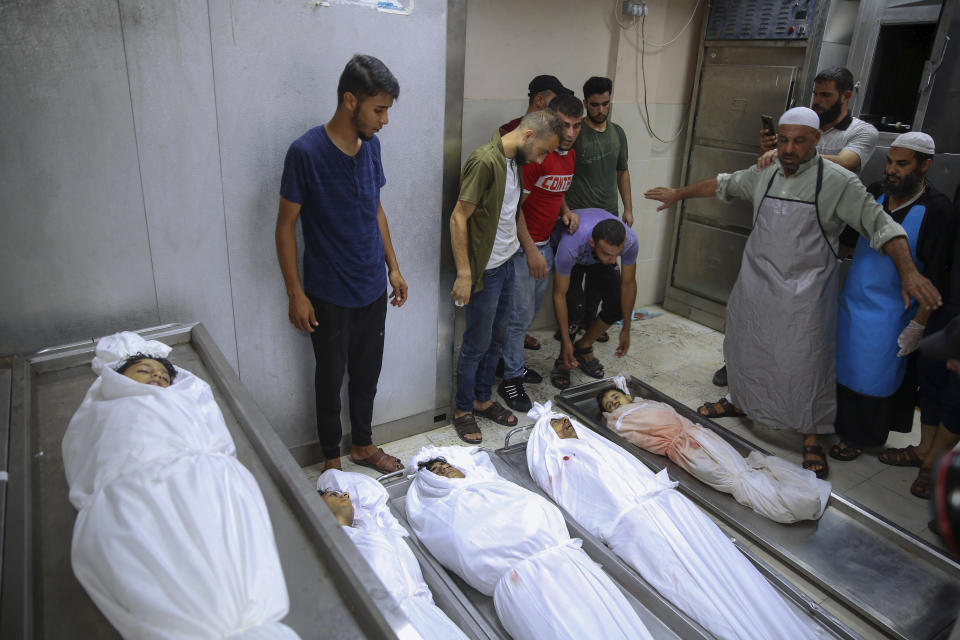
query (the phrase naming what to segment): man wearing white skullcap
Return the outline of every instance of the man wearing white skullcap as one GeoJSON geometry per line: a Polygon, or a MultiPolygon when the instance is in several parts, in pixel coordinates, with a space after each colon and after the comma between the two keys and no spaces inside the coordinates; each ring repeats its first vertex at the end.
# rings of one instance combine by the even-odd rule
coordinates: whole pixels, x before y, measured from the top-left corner
{"type": "Polygon", "coordinates": [[[740,271],[727,304],[724,348],[730,392],[726,398],[699,407],[701,415],[712,417],[743,415],[772,426],[795,430],[803,434],[804,467],[823,477],[827,472],[826,456],[818,443],[818,434],[833,433],[836,410],[835,364],[837,298],[839,290],[837,249],[839,236],[846,223],[868,239],[871,247],[888,255],[900,277],[903,303],[915,296],[921,306],[932,309],[941,305],[940,293],[914,266],[905,232],[866,191],[854,174],[820,157],[815,147],[820,137],[817,114],[804,106],[785,111],[779,122],[778,162],[765,168],[752,167],[680,188],[659,187],[648,191],[644,197],[661,201],[660,211],[685,198],[716,196],[727,202],[736,197],[754,202],[754,225],[745,247],[740,271]]]}
{"type": "Polygon", "coordinates": [[[912,132],[897,136],[887,153],[885,179],[868,188],[887,212],[906,229],[910,249],[919,268],[944,294],[944,305],[931,315],[928,309],[902,309],[896,295],[897,282],[884,258],[869,248],[863,238],[857,239],[856,253],[840,299],[838,318],[838,408],[836,429],[842,440],[829,451],[831,456],[845,461],[859,456],[864,447],[884,444],[890,429],[907,432],[912,429],[914,408],[918,403],[921,409],[921,444],[883,451],[878,458],[888,465],[921,467],[909,491],[919,498],[930,497],[930,473],[940,454],[956,445],[960,431],[960,384],[936,361],[916,355],[916,376],[907,361],[923,335],[938,331],[960,312],[960,269],[950,266],[959,251],[955,217],[950,199],[926,182],[935,151],[934,140],[926,133],[912,132]]]}
{"type": "MultiPolygon", "coordinates": [[[[821,137],[816,149],[825,160],[832,161],[857,174],[871,156],[877,144],[878,132],[872,125],[853,116],[847,108],[853,92],[854,78],[848,68],[832,67],[820,71],[815,78],[812,108],[818,116],[821,137]]],[[[777,135],[772,132],[761,131],[761,147],[766,152],[760,168],[776,160],[777,135]]]]}

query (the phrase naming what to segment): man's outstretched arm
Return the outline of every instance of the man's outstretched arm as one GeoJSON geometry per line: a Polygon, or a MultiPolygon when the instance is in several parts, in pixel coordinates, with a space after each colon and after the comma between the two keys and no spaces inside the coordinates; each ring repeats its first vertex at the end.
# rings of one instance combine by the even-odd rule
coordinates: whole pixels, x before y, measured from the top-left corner
{"type": "Polygon", "coordinates": [[[646,199],[656,200],[664,203],[656,209],[661,211],[671,206],[679,200],[698,197],[716,197],[717,181],[716,177],[693,184],[679,188],[657,187],[646,191],[644,195],[646,199]]]}

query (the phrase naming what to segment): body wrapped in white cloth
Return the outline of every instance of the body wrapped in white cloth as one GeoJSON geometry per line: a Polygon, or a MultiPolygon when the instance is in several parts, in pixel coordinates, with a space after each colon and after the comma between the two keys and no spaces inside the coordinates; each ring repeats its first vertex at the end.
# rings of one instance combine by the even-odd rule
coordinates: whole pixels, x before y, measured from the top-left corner
{"type": "Polygon", "coordinates": [[[574,517],[576,521],[607,544],[661,594],[715,636],[722,639],[787,640],[815,637],[773,588],[712,521],[677,490],[664,469],[656,474],[623,450],[564,415],[552,411],[548,402],[546,406],[535,404],[528,415],[538,420],[527,444],[528,470],[539,486],[574,517]]]}
{"type": "Polygon", "coordinates": [[[109,365],[134,351],[165,357],[170,347],[127,333],[101,339],[94,365],[100,373],[71,420],[61,446],[71,502],[78,511],[72,539],[71,562],[76,577],[106,618],[125,638],[298,638],[297,634],[280,622],[290,606],[267,508],[255,479],[236,458],[234,445],[208,384],[181,368],[172,384],[166,388],[141,383],[118,373],[109,365]]]}
{"type": "Polygon", "coordinates": [[[406,496],[407,516],[415,534],[441,563],[482,593],[493,597],[498,616],[505,629],[516,639],[643,639],[651,636],[616,584],[580,549],[580,541],[570,538],[561,512],[545,499],[499,476],[486,453],[475,447],[425,447],[408,463],[407,474],[416,474],[406,496]],[[424,470],[417,473],[417,463],[442,456],[466,477],[450,478],[424,470]]]}
{"type": "MultiPolygon", "coordinates": [[[[605,414],[608,427],[636,446],[668,458],[695,477],[719,491],[730,494],[740,503],[769,519],[783,523],[818,519],[826,507],[832,488],[830,483],[816,478],[814,473],[778,457],[752,452],[745,458],[718,434],[686,419],[666,404],[638,398],[605,414]]],[[[619,376],[618,384],[625,387],[625,380],[619,376]]]]}
{"type": "Polygon", "coordinates": [[[379,482],[362,474],[328,469],[317,479],[318,491],[334,491],[348,494],[353,507],[354,520],[352,526],[343,526],[342,530],[346,533],[407,616],[415,628],[425,640],[466,640],[466,636],[434,603],[430,589],[424,581],[421,570],[416,558],[404,539],[408,533],[389,510],[387,491],[379,482]]]}

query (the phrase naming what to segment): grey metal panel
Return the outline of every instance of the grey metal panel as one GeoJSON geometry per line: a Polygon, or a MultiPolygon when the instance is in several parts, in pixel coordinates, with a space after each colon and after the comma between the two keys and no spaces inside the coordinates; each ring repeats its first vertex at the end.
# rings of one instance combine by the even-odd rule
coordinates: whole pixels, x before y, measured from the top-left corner
{"type": "Polygon", "coordinates": [[[195,0],[155,3],[120,0],[120,11],[142,176],[147,225],[161,322],[199,320],[207,326],[233,366],[237,367],[236,345],[225,232],[207,4],[195,0]]]}
{"type": "Polygon", "coordinates": [[[464,82],[467,0],[447,0],[447,13],[444,132],[442,208],[440,218],[440,250],[438,290],[436,396],[436,407],[452,407],[453,389],[453,378],[455,311],[450,294],[456,274],[450,239],[449,217],[458,198],[461,157],[464,102],[464,82]]]}
{"type": "Polygon", "coordinates": [[[745,145],[759,149],[760,114],[766,114],[775,117],[784,111],[796,73],[796,67],[753,65],[732,65],[704,65],[702,74],[697,116],[694,131],[695,141],[713,140],[745,145]]]}
{"type": "MultiPolygon", "coordinates": [[[[687,182],[689,184],[716,177],[719,173],[729,173],[742,169],[748,168],[756,163],[757,153],[752,153],[702,145],[695,145],[690,155],[690,165],[687,182]]],[[[726,203],[716,198],[697,198],[683,201],[683,214],[687,217],[693,217],[702,222],[716,224],[727,227],[737,227],[748,232],[753,226],[753,207],[751,201],[737,200],[730,203],[726,203]]]]}
{"type": "Polygon", "coordinates": [[[674,272],[673,286],[697,294],[714,301],[725,304],[739,272],[743,251],[747,237],[741,234],[692,222],[685,222],[680,228],[678,246],[678,260],[674,272]]]}
{"type": "Polygon", "coordinates": [[[925,66],[920,87],[921,95],[917,110],[916,128],[930,134],[936,142],[938,152],[960,153],[960,118],[956,118],[956,106],[960,101],[960,6],[955,2],[949,2],[944,5],[938,32],[932,50],[931,59],[925,66]]]}
{"type": "Polygon", "coordinates": [[[0,594],[3,589],[3,559],[2,552],[6,529],[6,508],[8,484],[7,478],[8,468],[8,453],[11,409],[12,367],[12,358],[0,359],[0,473],[3,477],[0,481],[0,594]]]}
{"type": "MultiPolygon", "coordinates": [[[[666,458],[636,447],[608,428],[596,402],[598,391],[614,386],[610,378],[567,389],[555,398],[558,406],[637,457],[655,472],[667,467],[671,477],[679,481],[683,493],[852,610],[863,616],[886,636],[903,640],[927,640],[941,637],[957,618],[957,603],[960,598],[960,564],[919,538],[901,529],[875,513],[836,493],[832,493],[824,513],[818,521],[806,521],[785,525],[768,520],[735,501],[730,495],[716,491],[666,458]]],[[[681,415],[717,433],[744,456],[752,451],[767,452],[637,379],[630,378],[631,394],[669,404],[681,415]]]]}
{"type": "Polygon", "coordinates": [[[829,10],[827,15],[824,33],[822,38],[823,42],[849,45],[852,41],[859,8],[860,0],[831,0],[829,10]]]}
{"type": "MultiPolygon", "coordinates": [[[[142,332],[146,338],[163,340],[174,347],[171,359],[209,381],[237,449],[237,457],[255,476],[269,510],[290,599],[290,612],[283,621],[306,638],[418,638],[397,605],[347,537],[259,410],[203,326],[178,325],[142,332]]],[[[24,359],[15,358],[11,446],[9,537],[3,551],[4,588],[0,594],[0,638],[112,638],[119,637],[73,577],[69,558],[71,533],[76,513],[68,499],[68,488],[64,479],[60,445],[66,426],[94,378],[89,366],[94,346],[90,344],[24,359]]]]}
{"type": "Polygon", "coordinates": [[[25,352],[53,342],[91,336],[96,332],[157,323],[158,311],[147,236],[128,84],[116,1],[96,0],[81,3],[66,1],[38,3],[5,3],[0,11],[0,41],[4,45],[0,63],[0,120],[5,124],[0,144],[0,200],[3,208],[0,217],[0,353],[25,352]]]}
{"type": "Polygon", "coordinates": [[[435,187],[442,174],[444,98],[444,68],[446,24],[446,0],[419,2],[411,16],[392,15],[357,6],[317,6],[313,3],[239,3],[211,0],[210,17],[229,252],[241,378],[288,446],[316,439],[312,382],[313,358],[308,337],[292,327],[287,318],[287,301],[275,255],[274,232],[283,159],[290,143],[308,129],[326,122],[335,112],[337,80],[348,58],[359,49],[383,59],[400,81],[400,98],[389,112],[391,121],[380,133],[387,184],[381,193],[400,267],[410,287],[408,303],[398,310],[391,307],[387,316],[384,362],[374,415],[375,424],[435,409],[438,329],[438,295],[441,194],[435,187]]]}

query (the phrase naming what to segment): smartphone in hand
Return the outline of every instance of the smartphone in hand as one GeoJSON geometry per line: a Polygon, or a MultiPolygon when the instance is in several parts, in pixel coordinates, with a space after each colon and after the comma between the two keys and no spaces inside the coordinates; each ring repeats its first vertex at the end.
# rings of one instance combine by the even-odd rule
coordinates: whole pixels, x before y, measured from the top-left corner
{"type": "Polygon", "coordinates": [[[776,129],[772,117],[768,115],[761,115],[762,130],[769,132],[769,135],[776,135],[776,129]]]}

